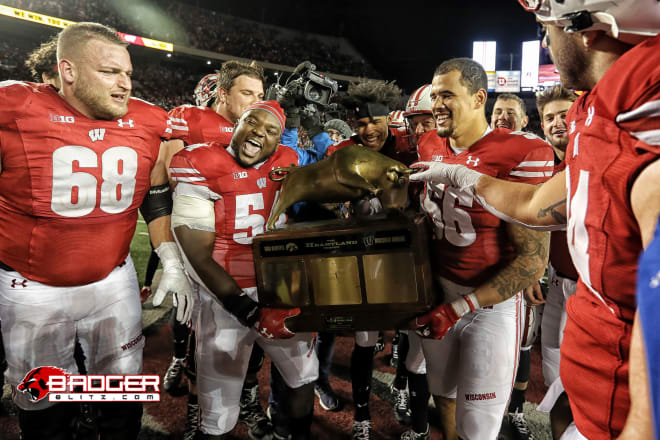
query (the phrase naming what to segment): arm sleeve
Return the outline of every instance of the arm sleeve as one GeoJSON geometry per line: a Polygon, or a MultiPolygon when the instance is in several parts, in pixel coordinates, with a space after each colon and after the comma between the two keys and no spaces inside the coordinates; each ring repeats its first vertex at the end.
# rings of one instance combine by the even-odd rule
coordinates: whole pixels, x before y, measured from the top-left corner
{"type": "Polygon", "coordinates": [[[316,162],[322,159],[324,156],[328,147],[333,144],[327,133],[323,132],[317,135],[312,138],[313,144],[313,148],[307,149],[299,148],[297,145],[297,129],[285,129],[285,133],[288,131],[295,132],[296,143],[294,144],[285,143],[285,137],[283,133],[282,138],[282,143],[292,149],[295,150],[298,155],[300,166],[308,165],[316,162]]]}
{"type": "Polygon", "coordinates": [[[176,107],[168,113],[172,133],[171,136],[172,139],[178,139],[184,141],[184,143],[188,144],[189,136],[189,127],[186,115],[185,107],[176,107]]]}
{"type": "Polygon", "coordinates": [[[296,128],[289,129],[285,128],[282,134],[281,139],[281,144],[285,145],[291,148],[296,148],[298,144],[298,129],[296,128]]]}
{"type": "Polygon", "coordinates": [[[544,182],[552,177],[554,173],[554,156],[552,148],[547,144],[539,140],[540,145],[528,152],[508,170],[506,175],[500,176],[505,180],[533,184],[538,184],[544,182]]]}
{"type": "Polygon", "coordinates": [[[29,101],[30,85],[27,83],[20,81],[13,81],[9,80],[0,82],[0,101],[2,104],[0,107],[0,126],[5,126],[18,118],[23,113],[26,106],[29,101]]]}
{"type": "Polygon", "coordinates": [[[628,133],[638,141],[635,145],[636,150],[642,152],[650,152],[657,155],[660,154],[660,83],[656,82],[654,86],[643,94],[642,98],[638,99],[630,110],[617,114],[616,121],[620,128],[628,133]]]}

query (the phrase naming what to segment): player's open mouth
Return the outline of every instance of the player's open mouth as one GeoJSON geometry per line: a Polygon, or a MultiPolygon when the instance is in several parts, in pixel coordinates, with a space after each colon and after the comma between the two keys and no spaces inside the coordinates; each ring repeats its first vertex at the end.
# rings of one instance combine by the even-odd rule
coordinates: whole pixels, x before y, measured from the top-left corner
{"type": "Polygon", "coordinates": [[[380,138],[380,136],[378,135],[369,135],[364,138],[365,143],[372,144],[377,143],[380,138]]]}
{"type": "Polygon", "coordinates": [[[244,154],[249,157],[253,157],[259,154],[262,148],[262,145],[257,141],[251,139],[247,139],[243,144],[243,145],[242,149],[244,154]]]}
{"type": "Polygon", "coordinates": [[[112,99],[117,102],[122,103],[124,103],[126,99],[126,95],[124,94],[111,94],[112,99]]]}
{"type": "Polygon", "coordinates": [[[436,125],[438,126],[442,125],[451,119],[451,117],[449,113],[444,113],[442,114],[437,114],[435,115],[436,125]]]}
{"type": "Polygon", "coordinates": [[[566,134],[566,130],[557,130],[552,133],[553,136],[564,136],[562,135],[566,134]]]}

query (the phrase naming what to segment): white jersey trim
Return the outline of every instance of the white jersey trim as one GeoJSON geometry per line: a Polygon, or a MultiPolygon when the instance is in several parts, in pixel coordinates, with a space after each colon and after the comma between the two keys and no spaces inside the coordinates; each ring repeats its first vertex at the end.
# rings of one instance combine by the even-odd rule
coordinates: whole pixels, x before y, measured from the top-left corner
{"type": "Polygon", "coordinates": [[[660,116],[660,100],[653,101],[647,102],[635,109],[629,112],[621,113],[615,119],[617,123],[628,122],[634,120],[650,117],[660,116]]]}

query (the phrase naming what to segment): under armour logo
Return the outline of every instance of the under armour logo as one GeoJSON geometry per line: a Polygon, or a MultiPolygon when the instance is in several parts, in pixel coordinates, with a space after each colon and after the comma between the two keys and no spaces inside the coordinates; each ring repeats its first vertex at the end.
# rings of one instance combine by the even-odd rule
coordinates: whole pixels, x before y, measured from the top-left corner
{"type": "Polygon", "coordinates": [[[257,185],[260,189],[264,189],[266,187],[267,183],[267,181],[265,177],[263,177],[258,179],[257,180],[257,185]]]}
{"type": "Polygon", "coordinates": [[[555,287],[559,287],[559,280],[557,279],[553,279],[552,282],[553,286],[555,287]]]}
{"type": "Polygon", "coordinates": [[[267,328],[266,329],[265,327],[261,329],[259,333],[266,338],[271,339],[275,338],[274,337],[274,335],[270,333],[268,333],[267,328]]]}
{"type": "Polygon", "coordinates": [[[590,126],[593,120],[593,118],[595,114],[595,110],[594,106],[590,106],[588,109],[588,116],[585,122],[586,127],[587,126],[590,126]]]}
{"type": "Polygon", "coordinates": [[[471,154],[466,161],[467,166],[468,165],[472,164],[476,167],[478,164],[480,159],[478,158],[472,159],[472,158],[471,154]]]}
{"type": "Polygon", "coordinates": [[[88,134],[92,142],[101,141],[104,139],[105,132],[105,128],[101,128],[99,129],[93,129],[88,132],[88,134]]]}
{"type": "Polygon", "coordinates": [[[14,288],[20,286],[24,288],[27,287],[27,281],[28,280],[24,279],[19,282],[17,279],[13,279],[11,283],[11,287],[14,288]]]}
{"type": "Polygon", "coordinates": [[[123,121],[122,119],[118,119],[117,122],[119,127],[123,128],[126,125],[131,128],[135,127],[134,126],[134,123],[132,119],[130,119],[127,121],[123,121]]]}

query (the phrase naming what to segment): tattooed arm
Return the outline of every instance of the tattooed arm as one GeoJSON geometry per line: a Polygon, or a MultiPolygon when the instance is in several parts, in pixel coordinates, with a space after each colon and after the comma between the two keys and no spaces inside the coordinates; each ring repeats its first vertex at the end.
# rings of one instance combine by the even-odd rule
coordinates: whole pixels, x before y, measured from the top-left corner
{"type": "Polygon", "coordinates": [[[565,181],[565,172],[563,171],[553,176],[550,180],[538,185],[505,181],[488,176],[481,177],[475,187],[475,197],[489,212],[506,221],[534,229],[546,230],[561,229],[566,223],[566,203],[567,197],[565,181]]]}
{"type": "Polygon", "coordinates": [[[546,232],[534,231],[517,225],[508,225],[508,231],[518,255],[510,263],[484,284],[478,287],[474,292],[480,305],[485,306],[499,303],[507,299],[536,282],[542,277],[548,261],[550,234],[546,232]]]}

